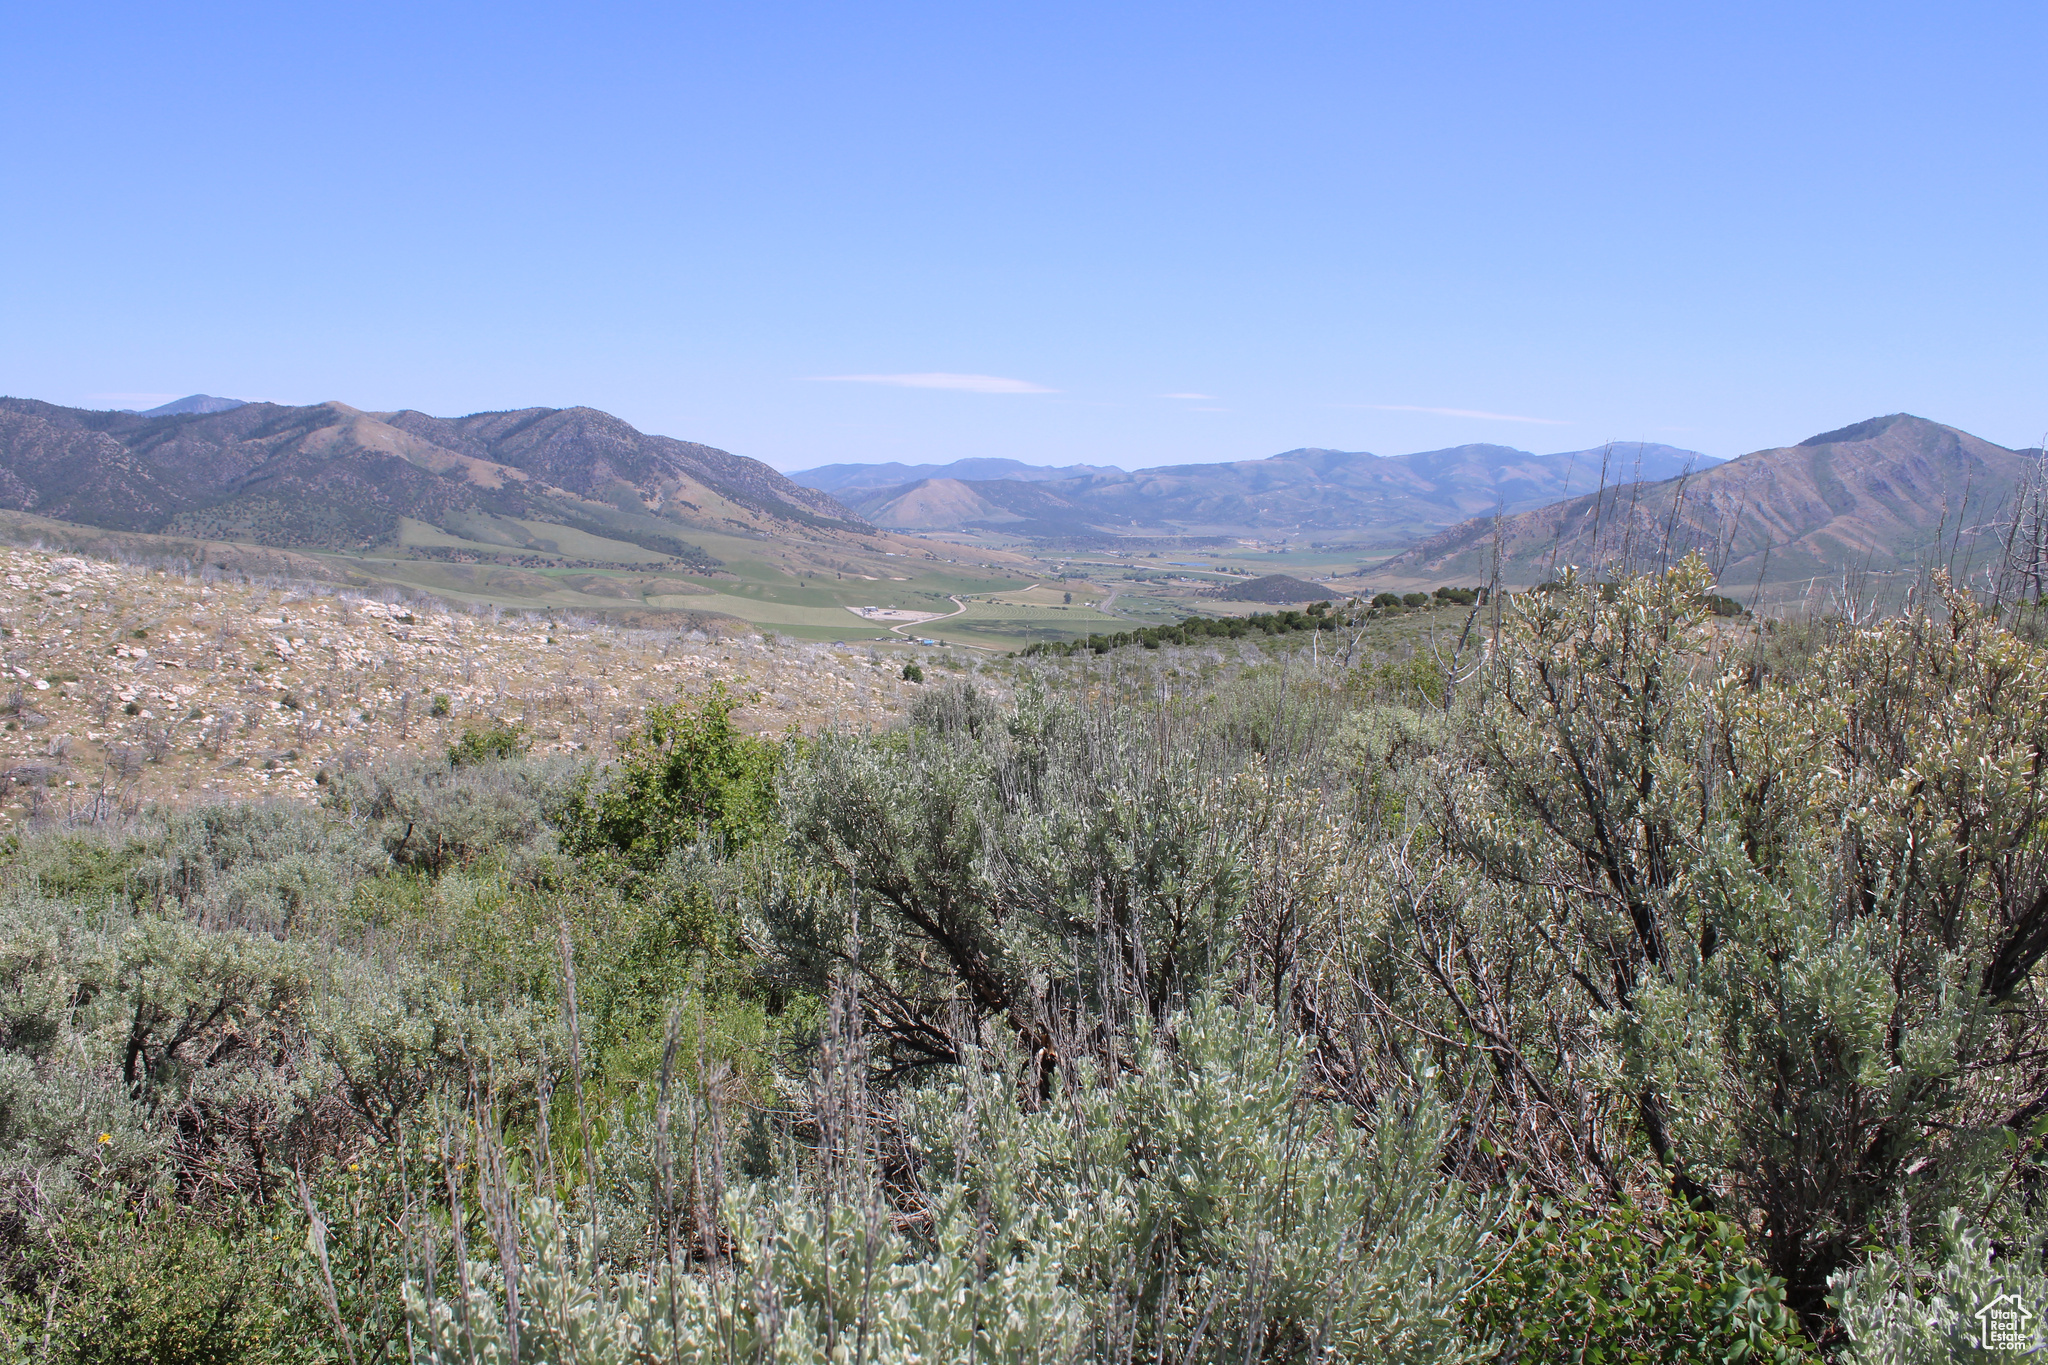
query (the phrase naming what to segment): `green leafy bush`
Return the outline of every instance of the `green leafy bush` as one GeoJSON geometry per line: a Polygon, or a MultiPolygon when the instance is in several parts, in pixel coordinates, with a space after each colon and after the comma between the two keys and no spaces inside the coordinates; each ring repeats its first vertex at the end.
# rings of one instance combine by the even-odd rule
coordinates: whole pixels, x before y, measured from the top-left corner
{"type": "Polygon", "coordinates": [[[291,1337],[288,1310],[264,1275],[251,1275],[246,1248],[228,1234],[175,1210],[153,1205],[138,1217],[107,1203],[83,1212],[39,1253],[19,1263],[11,1285],[0,1293],[0,1327],[13,1359],[65,1365],[258,1365],[306,1358],[291,1337]]]}
{"type": "Polygon", "coordinates": [[[494,760],[503,761],[524,755],[531,748],[531,739],[523,723],[508,723],[494,718],[488,725],[467,729],[447,751],[448,761],[455,766],[474,765],[494,760]]]}
{"type": "Polygon", "coordinates": [[[1738,1229],[1722,1218],[1676,1205],[1654,1213],[1623,1203],[1593,1215],[1566,1213],[1545,1202],[1515,1228],[1508,1250],[1466,1303],[1467,1322],[1476,1335],[1500,1338],[1506,1345],[1499,1358],[1511,1365],[1596,1361],[1619,1365],[1659,1365],[1670,1361],[1754,1362],[1782,1365],[1819,1360],[1785,1301],[1785,1285],[1758,1266],[1738,1229]]]}
{"type": "Polygon", "coordinates": [[[1716,617],[1739,617],[1750,615],[1738,600],[1723,595],[1711,594],[1705,598],[1707,607],[1716,617]]]}
{"type": "Polygon", "coordinates": [[[623,744],[619,761],[603,774],[585,778],[570,793],[561,820],[564,846],[581,855],[607,851],[646,871],[660,866],[673,848],[709,837],[736,849],[764,832],[773,815],[775,778],[781,761],[779,745],[743,733],[732,721],[733,714],[749,700],[718,683],[693,707],[682,701],[650,708],[639,728],[623,744]]]}

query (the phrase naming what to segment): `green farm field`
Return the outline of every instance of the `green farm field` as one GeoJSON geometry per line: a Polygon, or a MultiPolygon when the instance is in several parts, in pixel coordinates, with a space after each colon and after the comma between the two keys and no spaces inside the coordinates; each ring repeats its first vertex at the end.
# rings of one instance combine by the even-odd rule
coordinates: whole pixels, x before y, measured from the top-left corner
{"type": "MultiPolygon", "coordinates": [[[[872,549],[840,540],[773,539],[695,532],[689,541],[719,562],[712,571],[630,543],[570,527],[501,518],[448,528],[407,520],[396,544],[374,552],[319,556],[344,573],[462,602],[519,610],[645,616],[722,617],[804,640],[896,642],[885,622],[862,619],[860,607],[939,615],[955,613],[961,599],[1031,590],[1034,580],[1022,574],[1025,564],[955,564],[930,551],[872,549]]],[[[1048,636],[1046,631],[1013,632],[1000,624],[991,643],[1002,649],[1048,636]]]]}

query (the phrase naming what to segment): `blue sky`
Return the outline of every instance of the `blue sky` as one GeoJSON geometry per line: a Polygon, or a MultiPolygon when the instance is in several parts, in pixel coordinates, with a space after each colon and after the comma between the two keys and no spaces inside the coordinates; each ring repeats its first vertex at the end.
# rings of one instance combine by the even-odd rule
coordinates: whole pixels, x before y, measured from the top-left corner
{"type": "Polygon", "coordinates": [[[1484,440],[1549,451],[1645,438],[1730,456],[1901,408],[2010,444],[2035,444],[2048,424],[2048,188],[2041,67],[2048,8],[2037,4],[900,4],[448,4],[16,5],[9,11],[0,122],[8,191],[0,217],[0,392],[108,407],[194,392],[437,412],[581,403],[779,465],[991,456],[1128,465],[1255,457],[1306,444],[1393,453],[1484,440]]]}

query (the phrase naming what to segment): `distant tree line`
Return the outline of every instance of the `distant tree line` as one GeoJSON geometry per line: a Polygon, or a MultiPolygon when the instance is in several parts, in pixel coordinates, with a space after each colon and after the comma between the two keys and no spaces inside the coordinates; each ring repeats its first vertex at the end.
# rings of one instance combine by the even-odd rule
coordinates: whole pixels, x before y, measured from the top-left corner
{"type": "Polygon", "coordinates": [[[1484,587],[1468,588],[1442,587],[1432,593],[1412,592],[1403,596],[1382,592],[1366,604],[1355,598],[1341,608],[1332,599],[1270,613],[1255,613],[1241,617],[1187,617],[1178,623],[1110,633],[1094,633],[1077,640],[1037,642],[1020,651],[1021,656],[1067,657],[1084,652],[1102,653],[1133,645],[1152,650],[1165,645],[1190,645],[1224,639],[1236,640],[1252,636],[1268,637],[1353,626],[1374,615],[1438,605],[1470,605],[1481,600],[1487,591],[1484,587]]]}

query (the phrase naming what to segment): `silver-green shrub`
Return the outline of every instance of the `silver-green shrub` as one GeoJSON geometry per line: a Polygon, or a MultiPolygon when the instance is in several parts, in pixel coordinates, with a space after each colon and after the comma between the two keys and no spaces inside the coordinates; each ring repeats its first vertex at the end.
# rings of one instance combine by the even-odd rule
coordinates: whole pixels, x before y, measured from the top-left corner
{"type": "Polygon", "coordinates": [[[1874,1249],[1860,1264],[1836,1274],[1830,1282],[1831,1300],[1847,1345],[1839,1358],[1847,1365],[1983,1365],[1990,1362],[2040,1356],[2048,1347],[2048,1283],[2038,1239],[1995,1253],[1992,1236],[1957,1208],[1942,1214],[1939,1252],[1931,1263],[1893,1249],[1874,1249]]]}
{"type": "Polygon", "coordinates": [[[549,848],[554,840],[549,815],[561,805],[580,766],[567,759],[523,757],[461,764],[424,756],[331,776],[323,801],[327,806],[364,822],[378,846],[398,865],[434,872],[488,856],[511,859],[533,847],[549,848]]]}
{"type": "Polygon", "coordinates": [[[986,1065],[978,1053],[953,1080],[903,1097],[900,1129],[876,1130],[858,1108],[843,1106],[840,1148],[775,1181],[735,1188],[723,1204],[723,1254],[693,1270],[668,1261],[607,1262],[601,1249],[626,1245],[598,1219],[537,1202],[520,1208],[515,1357],[502,1258],[475,1257],[469,1295],[407,1290],[416,1337],[438,1362],[585,1359],[975,1361],[1320,1359],[1325,1361],[1446,1362],[1486,1359],[1492,1344],[1463,1339],[1458,1309],[1496,1209],[1439,1176],[1451,1119],[1425,1089],[1391,1097],[1371,1126],[1302,1096],[1304,1047],[1260,1011],[1202,999],[1140,1040],[1132,1075],[1066,1077],[1041,1104],[1020,1065],[986,1065]]]}

